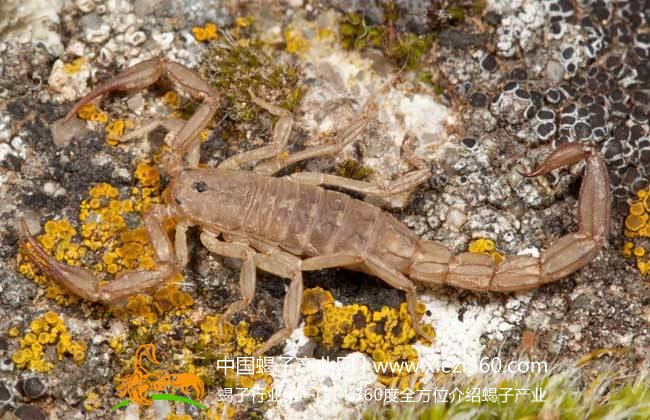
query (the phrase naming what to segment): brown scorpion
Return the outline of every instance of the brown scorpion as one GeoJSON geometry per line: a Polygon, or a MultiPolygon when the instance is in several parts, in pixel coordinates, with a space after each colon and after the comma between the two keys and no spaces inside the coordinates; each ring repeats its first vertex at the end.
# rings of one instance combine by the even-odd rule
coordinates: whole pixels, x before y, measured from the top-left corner
{"type": "Polygon", "coordinates": [[[607,240],[609,232],[611,200],[607,168],[601,156],[589,146],[576,142],[565,144],[553,150],[538,169],[525,176],[534,177],[585,159],[586,168],[578,200],[578,232],[565,235],[546,248],[539,258],[524,255],[510,256],[498,264],[488,255],[466,252],[455,256],[442,243],[421,239],[393,216],[377,207],[335,191],[324,189],[321,185],[333,186],[367,195],[387,196],[411,189],[430,178],[428,169],[414,171],[381,188],[368,183],[323,173],[303,172],[276,179],[272,175],[292,164],[305,159],[335,154],[352,142],[366,124],[366,119],[357,120],[340,134],[336,143],[310,147],[287,157],[280,155],[289,138],[293,122],[290,112],[252,96],[254,102],[279,118],[274,126],[271,144],[227,158],[215,168],[198,168],[200,135],[218,110],[219,93],[194,71],[178,63],[155,57],[130,67],[111,80],[95,88],[78,102],[67,115],[68,120],[83,105],[106,93],[144,88],[162,79],[168,80],[179,90],[203,102],[188,120],[163,119],[147,124],[128,137],[132,138],[161,125],[167,127],[170,150],[162,166],[172,179],[166,191],[166,204],[156,206],[144,215],[143,221],[156,254],[156,270],[126,272],[102,286],[90,271],[58,262],[42,249],[21,219],[19,227],[21,241],[28,255],[40,269],[73,293],[87,300],[108,303],[159,286],[184,268],[188,260],[186,233],[190,225],[201,228],[200,240],[207,249],[219,255],[243,260],[240,277],[241,298],[228,307],[222,319],[227,321],[235,312],[245,309],[254,298],[257,268],[290,280],[283,311],[284,327],[263,343],[256,353],[261,354],[280,343],[299,325],[303,282],[302,272],[337,267],[365,272],[404,292],[416,332],[426,337],[416,314],[416,284],[444,284],[471,290],[509,292],[529,289],[560,279],[588,264],[607,240]],[[172,217],[178,220],[173,241],[166,234],[162,221],[172,217]],[[240,164],[264,160],[250,172],[240,170],[240,164]]]}

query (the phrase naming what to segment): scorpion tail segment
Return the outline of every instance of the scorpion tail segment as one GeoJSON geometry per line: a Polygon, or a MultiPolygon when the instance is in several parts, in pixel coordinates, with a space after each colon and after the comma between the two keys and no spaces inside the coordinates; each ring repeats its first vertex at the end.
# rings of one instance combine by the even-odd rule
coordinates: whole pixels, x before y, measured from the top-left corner
{"type": "Polygon", "coordinates": [[[546,174],[555,169],[576,163],[588,157],[593,153],[593,149],[583,143],[575,142],[566,143],[553,150],[540,166],[534,171],[523,176],[530,177],[534,177],[546,174]]]}
{"type": "Polygon", "coordinates": [[[571,233],[559,239],[550,246],[542,253],[541,259],[541,283],[547,283],[564,277],[578,270],[590,262],[598,253],[600,249],[600,244],[592,238],[584,234],[578,233],[571,233]]]}
{"type": "Polygon", "coordinates": [[[449,270],[449,263],[452,257],[451,251],[439,242],[424,240],[420,240],[417,245],[411,264],[406,274],[413,279],[428,284],[443,284],[447,283],[447,277],[449,270]]]}
{"type": "Polygon", "coordinates": [[[611,219],[611,185],[606,164],[604,160],[600,154],[595,153],[588,157],[585,174],[580,189],[578,209],[578,221],[581,232],[587,235],[596,242],[599,247],[603,245],[607,240],[609,235],[611,219]]]}
{"type": "Polygon", "coordinates": [[[31,234],[28,229],[25,220],[21,219],[19,223],[19,238],[25,254],[31,262],[35,264],[37,268],[75,295],[87,300],[94,301],[99,301],[98,283],[97,279],[88,271],[78,267],[71,266],[58,262],[45,251],[31,234]]]}
{"type": "Polygon", "coordinates": [[[96,98],[112,91],[120,91],[143,88],[156,82],[161,76],[163,72],[163,62],[158,57],[143,61],[123,71],[114,78],[92,90],[78,101],[68,113],[65,118],[65,121],[69,121],[82,106],[90,102],[96,98]]]}

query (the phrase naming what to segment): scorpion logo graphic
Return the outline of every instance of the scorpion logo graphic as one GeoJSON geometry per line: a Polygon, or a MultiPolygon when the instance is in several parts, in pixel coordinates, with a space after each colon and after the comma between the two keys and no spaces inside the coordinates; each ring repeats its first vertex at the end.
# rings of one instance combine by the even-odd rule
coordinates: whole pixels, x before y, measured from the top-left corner
{"type": "Polygon", "coordinates": [[[187,397],[193,389],[199,401],[204,395],[204,383],[199,377],[191,373],[170,373],[165,370],[159,370],[152,372],[148,371],[144,365],[145,359],[156,365],[161,364],[156,358],[156,352],[155,345],[151,344],[144,344],[137,348],[134,356],[133,365],[133,373],[120,379],[120,383],[117,388],[118,395],[122,397],[128,395],[129,400],[140,405],[148,406],[152,404],[152,399],[146,394],[150,391],[162,391],[168,387],[178,388],[187,397]]]}

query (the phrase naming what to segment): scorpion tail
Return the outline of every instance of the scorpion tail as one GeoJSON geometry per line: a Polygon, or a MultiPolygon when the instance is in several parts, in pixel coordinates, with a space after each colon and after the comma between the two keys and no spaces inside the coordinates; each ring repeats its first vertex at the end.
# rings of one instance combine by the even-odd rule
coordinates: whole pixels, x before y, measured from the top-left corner
{"type": "Polygon", "coordinates": [[[412,279],[427,284],[445,284],[470,290],[507,292],[530,289],[562,278],[578,270],[595,258],[608,237],[610,222],[611,200],[610,184],[607,169],[603,158],[589,146],[579,143],[569,143],[556,148],[546,159],[539,168],[526,176],[530,177],[542,175],[563,166],[586,160],[586,170],[581,187],[578,203],[578,232],[568,234],[558,239],[542,252],[540,258],[522,255],[509,257],[497,264],[489,255],[474,253],[463,253],[455,256],[441,243],[424,240],[419,241],[407,273],[412,279]]]}

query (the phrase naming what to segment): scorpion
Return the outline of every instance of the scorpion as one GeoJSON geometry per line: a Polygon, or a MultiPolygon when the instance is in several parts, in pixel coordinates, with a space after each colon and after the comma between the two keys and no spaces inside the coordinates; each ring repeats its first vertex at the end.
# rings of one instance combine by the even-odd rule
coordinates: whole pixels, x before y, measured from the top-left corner
{"type": "Polygon", "coordinates": [[[378,207],[322,186],[334,187],[368,196],[385,197],[413,189],[430,178],[430,170],[422,169],[410,172],[382,187],[366,182],[319,172],[299,172],[279,178],[273,175],[292,164],[310,158],[334,155],[353,142],[368,121],[366,117],[359,118],[338,134],[335,143],[313,146],[289,155],[281,152],[288,141],[293,123],[291,112],[256,97],[249,91],[253,102],[279,118],[273,125],[270,144],[229,157],[213,168],[199,168],[200,132],[205,129],[219,109],[219,93],[194,70],[176,62],[162,58],[152,58],[136,64],[95,88],[78,101],[65,117],[68,121],[81,106],[110,92],[142,89],[159,81],[168,81],[179,91],[199,101],[200,105],[187,121],[168,118],[153,120],[126,136],[132,138],[162,125],[169,130],[166,140],[170,149],[160,164],[171,180],[165,191],[165,204],[156,205],[143,216],[143,223],[155,251],[156,267],[153,271],[127,271],[106,284],[99,284],[98,279],[88,270],[58,262],[41,247],[29,231],[24,220],[19,223],[19,237],[26,254],[41,270],[74,294],[86,300],[107,303],[123,300],[130,295],[158,287],[188,264],[187,231],[190,226],[199,226],[201,243],[213,254],[242,260],[239,282],[241,298],[228,306],[219,322],[224,322],[251,304],[256,289],[256,270],[260,269],[291,281],[285,295],[282,316],[284,325],[257,348],[255,354],[260,355],[282,342],[299,326],[303,285],[303,272],[337,267],[364,272],[405,293],[408,310],[418,336],[431,340],[430,331],[423,327],[416,312],[417,285],[448,285],[469,290],[505,292],[528,290],[564,277],[580,269],[596,257],[609,235],[611,204],[610,182],[605,162],[596,150],[583,143],[571,142],[555,147],[536,170],[523,176],[536,177],[562,167],[584,161],[586,166],[577,203],[578,231],[561,237],[542,251],[539,257],[524,255],[509,256],[497,264],[490,255],[466,252],[455,255],[441,242],[422,239],[392,215],[378,207]],[[178,219],[172,240],[166,233],[163,223],[168,218],[178,219]],[[256,163],[252,171],[243,171],[240,165],[256,163]]]}

